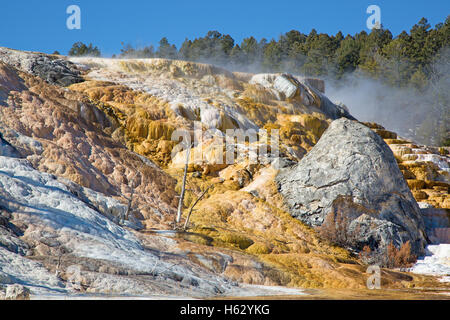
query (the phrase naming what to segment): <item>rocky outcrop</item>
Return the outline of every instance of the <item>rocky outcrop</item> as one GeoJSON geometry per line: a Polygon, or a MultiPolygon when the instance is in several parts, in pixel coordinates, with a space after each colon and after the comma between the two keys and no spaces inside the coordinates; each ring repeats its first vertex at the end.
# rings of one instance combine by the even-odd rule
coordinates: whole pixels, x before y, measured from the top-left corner
{"type": "Polygon", "coordinates": [[[392,242],[398,247],[410,240],[414,254],[423,254],[426,243],[425,227],[418,207],[398,167],[392,152],[379,135],[360,123],[343,118],[333,122],[317,144],[297,165],[281,172],[276,179],[279,191],[283,196],[292,216],[314,227],[320,227],[330,222],[333,228],[343,229],[355,250],[367,245],[381,253],[385,250],[386,246],[392,242]]]}
{"type": "Polygon", "coordinates": [[[68,86],[72,84],[82,82],[81,72],[78,69],[75,64],[67,60],[57,58],[40,53],[24,52],[14,50],[6,48],[0,48],[0,60],[22,71],[27,72],[40,77],[49,83],[64,86],[68,86]]]}
{"type": "Polygon", "coordinates": [[[39,56],[34,63],[32,67],[32,74],[36,75],[47,81],[48,83],[63,86],[68,86],[72,84],[77,83],[84,81],[79,72],[76,68],[74,64],[68,61],[62,59],[58,59],[52,60],[45,56],[39,56]]]}

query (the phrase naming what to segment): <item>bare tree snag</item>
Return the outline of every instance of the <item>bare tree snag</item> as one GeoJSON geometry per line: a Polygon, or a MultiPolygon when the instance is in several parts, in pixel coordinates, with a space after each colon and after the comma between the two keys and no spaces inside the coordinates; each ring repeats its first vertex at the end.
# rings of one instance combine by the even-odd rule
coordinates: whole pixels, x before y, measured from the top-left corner
{"type": "Polygon", "coordinates": [[[184,229],[185,232],[187,228],[189,223],[190,217],[192,213],[194,208],[203,197],[205,196],[209,189],[213,187],[213,185],[210,185],[207,189],[202,192],[202,193],[197,199],[191,207],[185,222],[184,229]]]}
{"type": "Polygon", "coordinates": [[[186,160],[184,171],[182,186],[182,188],[179,201],[175,227],[176,229],[177,224],[179,224],[182,215],[182,211],[184,199],[186,188],[186,183],[187,175],[189,160],[190,152],[190,148],[191,146],[187,147],[186,160]]]}

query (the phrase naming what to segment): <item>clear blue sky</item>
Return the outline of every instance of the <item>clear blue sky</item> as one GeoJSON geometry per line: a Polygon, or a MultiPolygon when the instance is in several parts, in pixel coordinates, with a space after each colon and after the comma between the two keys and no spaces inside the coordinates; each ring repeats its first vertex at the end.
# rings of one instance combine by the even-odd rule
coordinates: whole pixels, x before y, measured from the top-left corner
{"type": "Polygon", "coordinates": [[[369,16],[366,12],[368,5],[375,4],[381,8],[382,24],[396,35],[403,30],[408,30],[422,17],[426,17],[432,26],[444,20],[450,13],[450,0],[333,0],[293,0],[289,1],[279,0],[224,0],[218,1],[208,0],[167,0],[163,1],[143,0],[110,1],[102,0],[1,0],[0,9],[0,45],[17,49],[39,51],[51,53],[56,49],[65,55],[74,42],[81,41],[97,45],[106,56],[119,52],[122,41],[139,46],[150,44],[157,45],[160,39],[165,36],[178,47],[186,37],[191,38],[203,36],[211,29],[230,35],[239,42],[246,37],[252,35],[259,39],[264,37],[269,40],[293,29],[308,33],[313,27],[319,32],[334,34],[340,30],[345,34],[352,34],[366,29],[366,21],[369,16]],[[81,30],[68,30],[66,26],[66,8],[73,3],[81,8],[81,30]]]}

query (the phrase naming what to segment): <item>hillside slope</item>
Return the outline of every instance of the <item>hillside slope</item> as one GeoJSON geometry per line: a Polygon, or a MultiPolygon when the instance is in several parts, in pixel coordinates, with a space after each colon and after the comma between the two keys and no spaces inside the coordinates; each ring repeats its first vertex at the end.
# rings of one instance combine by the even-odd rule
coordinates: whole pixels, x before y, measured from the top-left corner
{"type": "MultiPolygon", "coordinates": [[[[324,81],[285,74],[256,74],[233,73],[210,65],[162,59],[130,60],[56,57],[1,48],[0,53],[0,167],[2,221],[0,239],[3,260],[33,261],[50,274],[32,279],[19,278],[19,269],[3,269],[9,276],[7,283],[16,282],[31,286],[48,281],[48,290],[65,294],[71,279],[70,268],[74,263],[81,268],[81,284],[77,292],[141,295],[215,296],[239,294],[242,284],[277,285],[307,288],[366,288],[366,266],[349,248],[341,248],[320,237],[317,231],[291,216],[282,195],[278,192],[275,179],[280,169],[290,167],[301,160],[317,143],[332,121],[341,117],[354,119],[345,107],[336,105],[326,98],[324,81]],[[182,128],[198,142],[190,152],[183,220],[195,202],[187,232],[171,232],[179,198],[187,150],[178,149],[171,136],[182,128]],[[256,141],[231,141],[236,159],[231,163],[223,162],[227,149],[223,142],[229,129],[255,130],[256,141]],[[280,146],[274,149],[271,140],[278,129],[280,146]],[[254,162],[255,150],[268,150],[257,154],[254,162]]],[[[448,208],[448,155],[417,156],[413,164],[399,157],[398,146],[410,143],[389,136],[381,127],[367,124],[390,145],[416,199],[420,200],[418,191],[426,193],[428,202],[438,208],[448,208]]],[[[415,285],[445,286],[431,277],[384,270],[383,286],[394,288],[409,288],[415,285]]],[[[432,226],[426,232],[446,233],[432,226]]]]}

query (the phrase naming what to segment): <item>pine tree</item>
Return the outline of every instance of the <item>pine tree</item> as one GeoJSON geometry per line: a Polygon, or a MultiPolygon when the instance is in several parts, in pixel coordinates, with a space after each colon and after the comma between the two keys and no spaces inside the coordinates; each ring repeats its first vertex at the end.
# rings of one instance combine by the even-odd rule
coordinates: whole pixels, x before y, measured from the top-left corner
{"type": "Polygon", "coordinates": [[[411,60],[419,65],[424,66],[429,60],[429,55],[427,54],[428,48],[424,47],[428,36],[430,25],[426,19],[422,18],[419,22],[412,27],[410,32],[411,38],[411,43],[408,49],[408,53],[411,60]]]}
{"type": "Polygon", "coordinates": [[[100,57],[101,53],[97,46],[94,47],[91,42],[87,47],[84,43],[80,42],[76,42],[69,51],[68,55],[71,56],[85,56],[100,57]]]}
{"type": "Polygon", "coordinates": [[[258,59],[259,54],[260,56],[260,49],[259,45],[257,41],[254,37],[244,38],[243,40],[240,47],[242,54],[242,62],[249,65],[254,64],[258,59]]]}
{"type": "Polygon", "coordinates": [[[335,53],[332,38],[326,34],[317,35],[316,31],[313,29],[307,39],[305,44],[308,49],[307,57],[305,63],[302,68],[305,74],[315,76],[320,76],[327,75],[335,53]]]}
{"type": "Polygon", "coordinates": [[[340,46],[336,51],[334,57],[335,69],[336,77],[338,78],[342,77],[343,73],[352,72],[356,69],[358,64],[359,58],[360,47],[358,43],[352,36],[348,35],[345,39],[340,41],[340,46]]]}
{"type": "MultiPolygon", "coordinates": [[[[379,59],[382,60],[381,71],[383,78],[389,83],[398,87],[407,86],[409,80],[414,72],[414,66],[407,54],[407,51],[410,45],[410,40],[406,33],[402,33],[402,34],[383,47],[381,51],[382,57],[379,59]]],[[[418,78],[419,74],[416,75],[416,81],[418,78]]]]}
{"type": "Polygon", "coordinates": [[[265,48],[264,51],[263,66],[266,71],[271,72],[278,72],[282,71],[282,67],[281,63],[283,59],[283,51],[279,43],[276,41],[272,39],[269,43],[265,48]]]}
{"type": "Polygon", "coordinates": [[[161,58],[174,59],[178,58],[177,57],[177,50],[175,46],[176,45],[171,45],[166,37],[164,37],[160,40],[159,45],[159,47],[157,51],[157,56],[161,58]]]}

